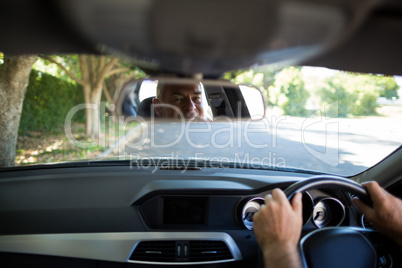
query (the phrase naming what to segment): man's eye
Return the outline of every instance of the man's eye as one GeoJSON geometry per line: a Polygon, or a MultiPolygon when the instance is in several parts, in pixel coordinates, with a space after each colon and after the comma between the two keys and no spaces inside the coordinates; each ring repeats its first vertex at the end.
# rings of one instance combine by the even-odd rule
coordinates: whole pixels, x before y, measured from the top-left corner
{"type": "Polygon", "coordinates": [[[193,98],[193,101],[196,102],[201,102],[201,97],[197,97],[193,98]]]}

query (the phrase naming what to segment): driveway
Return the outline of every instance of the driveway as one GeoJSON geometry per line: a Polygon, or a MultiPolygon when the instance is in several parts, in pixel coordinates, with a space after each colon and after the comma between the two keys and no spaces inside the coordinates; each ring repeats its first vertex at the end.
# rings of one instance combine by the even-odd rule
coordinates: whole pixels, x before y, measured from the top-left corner
{"type": "Polygon", "coordinates": [[[312,170],[337,174],[346,176],[358,173],[375,164],[388,155],[402,144],[402,124],[398,123],[402,121],[402,109],[397,109],[392,116],[379,116],[359,118],[326,118],[317,114],[308,118],[304,118],[276,115],[267,116],[263,120],[251,122],[247,121],[195,122],[190,123],[170,122],[142,123],[133,130],[122,141],[119,147],[109,152],[116,155],[125,155],[135,159],[140,158],[158,158],[199,159],[245,163],[249,163],[256,166],[270,167],[274,166],[312,170]]]}

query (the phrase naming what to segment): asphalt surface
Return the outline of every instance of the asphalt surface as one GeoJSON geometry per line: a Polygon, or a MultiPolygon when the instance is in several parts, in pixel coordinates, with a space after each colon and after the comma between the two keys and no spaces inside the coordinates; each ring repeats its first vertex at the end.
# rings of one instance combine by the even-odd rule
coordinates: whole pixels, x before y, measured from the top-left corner
{"type": "Polygon", "coordinates": [[[368,120],[364,119],[349,119],[327,118],[318,115],[307,118],[302,118],[272,115],[260,121],[242,121],[198,122],[152,122],[143,123],[128,132],[127,136],[121,139],[120,143],[110,150],[110,155],[123,155],[132,159],[152,159],[157,162],[167,158],[180,159],[202,159],[206,160],[245,163],[268,168],[274,166],[289,168],[295,168],[335,174],[346,176],[359,173],[380,161],[401,145],[402,139],[402,129],[399,125],[394,123],[394,118],[389,119],[380,117],[373,117],[368,120]]]}

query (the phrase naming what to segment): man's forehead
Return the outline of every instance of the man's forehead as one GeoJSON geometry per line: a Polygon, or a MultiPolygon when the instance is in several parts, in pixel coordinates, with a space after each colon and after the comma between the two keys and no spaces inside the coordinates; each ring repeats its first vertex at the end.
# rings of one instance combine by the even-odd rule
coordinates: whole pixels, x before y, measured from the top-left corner
{"type": "Polygon", "coordinates": [[[200,94],[202,93],[201,90],[200,86],[197,84],[172,84],[168,85],[165,85],[164,87],[164,91],[169,94],[181,94],[185,93],[200,94]]]}

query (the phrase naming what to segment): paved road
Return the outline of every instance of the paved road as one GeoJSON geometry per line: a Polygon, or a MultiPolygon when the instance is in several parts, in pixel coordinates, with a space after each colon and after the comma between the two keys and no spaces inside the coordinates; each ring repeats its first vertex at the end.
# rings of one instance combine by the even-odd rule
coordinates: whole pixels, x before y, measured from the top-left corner
{"type": "Polygon", "coordinates": [[[177,122],[148,124],[142,124],[130,133],[118,150],[114,150],[114,153],[130,155],[134,158],[146,158],[150,157],[187,159],[192,158],[200,158],[208,160],[246,162],[257,165],[288,167],[327,172],[342,175],[349,175],[358,173],[375,164],[394,150],[401,144],[402,139],[400,126],[396,126],[386,129],[390,124],[379,118],[377,123],[371,119],[369,124],[363,120],[339,119],[326,119],[318,116],[310,119],[272,116],[261,121],[255,122],[220,122],[206,123],[202,122],[184,123],[177,122]]]}

